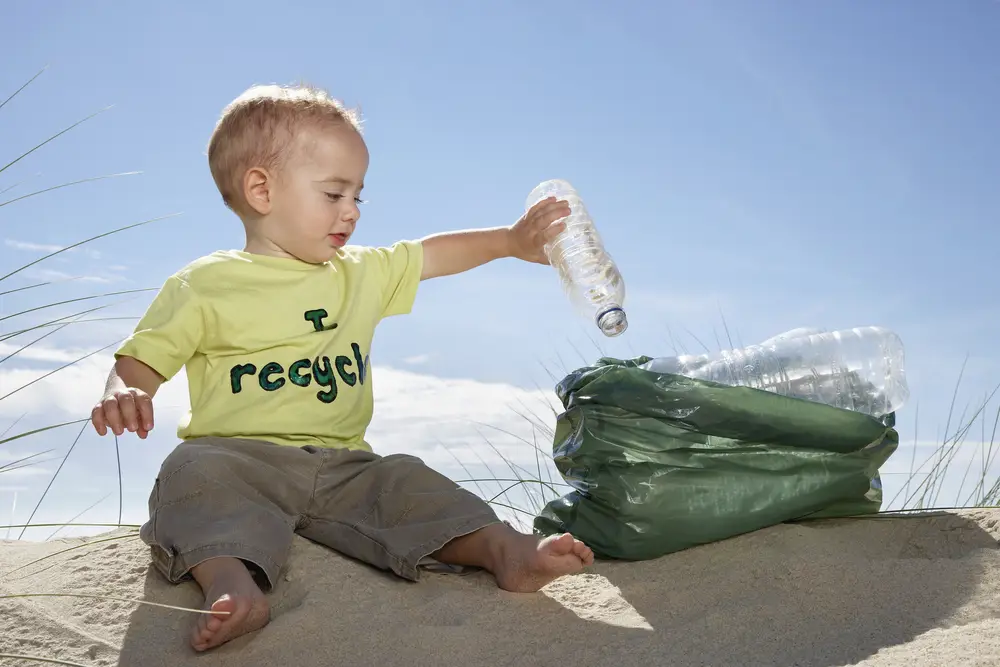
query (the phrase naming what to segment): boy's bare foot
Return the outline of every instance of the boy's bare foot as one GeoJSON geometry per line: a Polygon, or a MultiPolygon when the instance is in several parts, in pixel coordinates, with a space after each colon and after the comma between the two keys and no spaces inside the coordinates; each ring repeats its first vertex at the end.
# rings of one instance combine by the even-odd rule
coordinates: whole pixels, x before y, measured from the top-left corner
{"type": "Polygon", "coordinates": [[[560,576],[576,573],[594,562],[593,550],[569,534],[553,535],[540,540],[535,536],[511,532],[500,546],[493,571],[498,584],[502,589],[514,592],[535,592],[560,576]]]}
{"type": "Polygon", "coordinates": [[[200,614],[192,634],[191,643],[193,648],[200,652],[220,645],[227,641],[262,628],[269,620],[269,609],[266,598],[243,563],[237,558],[221,557],[205,561],[192,569],[192,574],[205,593],[205,609],[216,613],[210,614],[200,614]]]}

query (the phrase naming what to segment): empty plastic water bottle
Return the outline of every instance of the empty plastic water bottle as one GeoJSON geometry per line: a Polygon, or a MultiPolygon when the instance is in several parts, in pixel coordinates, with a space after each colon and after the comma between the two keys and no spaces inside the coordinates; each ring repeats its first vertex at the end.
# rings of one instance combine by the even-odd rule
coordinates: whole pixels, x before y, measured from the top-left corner
{"type": "Polygon", "coordinates": [[[870,326],[831,332],[818,332],[808,329],[793,330],[771,338],[761,344],[713,354],[657,358],[642,367],[653,372],[677,374],[727,385],[746,386],[880,417],[897,410],[910,398],[905,375],[903,345],[898,335],[882,327],[870,326]]]}
{"type": "Polygon", "coordinates": [[[577,310],[586,317],[592,318],[605,336],[612,337],[624,332],[628,325],[624,309],[625,283],[614,261],[607,251],[581,198],[571,184],[564,180],[556,179],[540,183],[529,195],[526,201],[526,210],[545,198],[553,196],[568,203],[572,212],[564,221],[566,227],[544,250],[551,266],[556,269],[565,292],[577,310]]]}

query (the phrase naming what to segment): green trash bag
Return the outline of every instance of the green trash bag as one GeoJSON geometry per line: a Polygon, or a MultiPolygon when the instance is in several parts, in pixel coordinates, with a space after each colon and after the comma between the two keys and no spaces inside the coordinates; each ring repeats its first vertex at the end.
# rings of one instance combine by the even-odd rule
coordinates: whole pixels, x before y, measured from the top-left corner
{"type": "Polygon", "coordinates": [[[878,469],[899,446],[892,414],[880,420],[861,413],[745,387],[733,387],[639,368],[651,358],[644,356],[629,360],[606,358],[566,376],[555,388],[565,410],[558,416],[553,445],[554,464],[573,491],[548,503],[534,520],[535,532],[544,535],[568,531],[589,545],[598,557],[629,560],[648,559],[797,519],[871,514],[881,510],[882,494],[878,469]]]}

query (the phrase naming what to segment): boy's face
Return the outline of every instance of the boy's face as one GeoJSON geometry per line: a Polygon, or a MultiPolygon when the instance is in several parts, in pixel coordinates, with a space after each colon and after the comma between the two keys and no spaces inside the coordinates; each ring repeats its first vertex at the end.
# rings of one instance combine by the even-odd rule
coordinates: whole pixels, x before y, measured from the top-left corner
{"type": "Polygon", "coordinates": [[[259,222],[259,232],[276,251],[310,263],[320,263],[330,260],[350,239],[360,216],[358,205],[369,160],[368,152],[363,140],[355,130],[345,124],[324,129],[310,129],[298,134],[290,156],[269,188],[267,212],[259,222]]]}

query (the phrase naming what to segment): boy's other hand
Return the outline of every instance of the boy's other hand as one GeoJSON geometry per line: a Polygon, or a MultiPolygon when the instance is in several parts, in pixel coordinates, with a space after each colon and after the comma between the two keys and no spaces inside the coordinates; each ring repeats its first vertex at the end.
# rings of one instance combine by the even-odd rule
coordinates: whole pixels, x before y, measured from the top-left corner
{"type": "Polygon", "coordinates": [[[153,426],[153,407],[151,397],[145,392],[135,387],[116,390],[105,395],[93,409],[91,417],[93,425],[99,435],[105,436],[109,427],[115,435],[122,435],[125,430],[136,433],[141,439],[145,439],[153,426]]]}
{"type": "Polygon", "coordinates": [[[561,220],[571,213],[569,205],[565,200],[558,200],[553,196],[539,202],[529,209],[509,230],[511,256],[527,261],[542,264],[550,264],[544,252],[544,245],[550,242],[565,229],[565,223],[561,220]]]}

